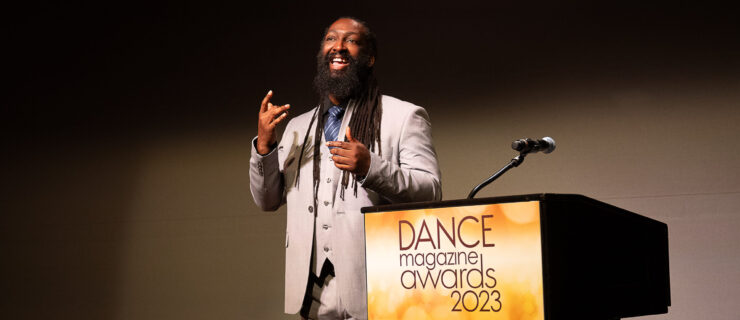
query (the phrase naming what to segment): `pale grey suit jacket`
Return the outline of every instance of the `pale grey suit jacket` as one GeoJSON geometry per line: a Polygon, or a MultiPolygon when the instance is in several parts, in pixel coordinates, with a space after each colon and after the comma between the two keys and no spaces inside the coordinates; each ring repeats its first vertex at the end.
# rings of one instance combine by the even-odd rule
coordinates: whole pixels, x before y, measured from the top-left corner
{"type": "MultiPolygon", "coordinates": [[[[330,197],[332,201],[330,209],[334,220],[334,256],[332,260],[338,280],[338,291],[343,303],[352,316],[362,319],[367,317],[364,222],[360,207],[391,203],[441,200],[442,195],[437,157],[432,142],[431,128],[428,114],[423,108],[389,96],[382,96],[383,112],[381,124],[382,156],[372,153],[369,171],[363,182],[359,184],[356,197],[351,182],[342,200],[339,196],[340,185],[330,197]]],[[[274,211],[287,202],[286,258],[285,277],[285,312],[293,314],[298,312],[302,304],[311,263],[312,242],[314,230],[313,185],[313,146],[315,127],[308,129],[314,109],[289,121],[278,147],[266,156],[258,155],[253,142],[250,164],[250,186],[255,203],[264,210],[274,211]],[[295,185],[299,154],[307,130],[309,133],[309,143],[303,156],[299,187],[295,185]]],[[[344,134],[354,107],[351,103],[347,108],[340,131],[344,134]]],[[[330,157],[328,148],[323,143],[320,147],[322,163],[330,157]]],[[[338,174],[322,170],[322,181],[338,174]]],[[[338,170],[332,163],[331,168],[338,170]]]]}

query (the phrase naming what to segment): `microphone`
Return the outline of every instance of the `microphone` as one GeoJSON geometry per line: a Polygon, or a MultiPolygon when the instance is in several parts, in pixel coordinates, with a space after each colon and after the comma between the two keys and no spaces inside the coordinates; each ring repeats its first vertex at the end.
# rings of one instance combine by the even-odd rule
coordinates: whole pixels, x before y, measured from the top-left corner
{"type": "Polygon", "coordinates": [[[512,143],[511,148],[522,153],[535,153],[541,151],[546,154],[551,153],[555,149],[556,145],[554,140],[550,137],[543,137],[545,138],[535,140],[527,138],[517,140],[512,143]]]}

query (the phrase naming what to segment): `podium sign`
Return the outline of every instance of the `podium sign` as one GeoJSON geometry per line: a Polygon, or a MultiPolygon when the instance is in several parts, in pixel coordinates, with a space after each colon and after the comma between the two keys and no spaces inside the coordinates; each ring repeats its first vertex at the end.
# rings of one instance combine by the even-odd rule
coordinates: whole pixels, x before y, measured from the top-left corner
{"type": "Polygon", "coordinates": [[[544,319],[544,305],[540,201],[517,202],[391,211],[365,214],[368,312],[368,319],[544,319]]]}
{"type": "Polygon", "coordinates": [[[365,215],[368,315],[369,319],[537,319],[555,320],[578,319],[612,320],[643,315],[666,313],[671,303],[668,252],[668,230],[666,224],[602,202],[579,195],[555,194],[531,194],[503,197],[387,205],[361,208],[365,215]]]}

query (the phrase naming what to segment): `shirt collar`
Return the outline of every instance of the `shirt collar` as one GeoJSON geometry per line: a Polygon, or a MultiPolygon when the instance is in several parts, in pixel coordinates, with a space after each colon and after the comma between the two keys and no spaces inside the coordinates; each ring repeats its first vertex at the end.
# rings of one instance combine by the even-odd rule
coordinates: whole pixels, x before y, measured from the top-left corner
{"type": "MultiPolygon", "coordinates": [[[[328,97],[326,97],[323,102],[321,108],[321,113],[322,115],[326,115],[329,109],[333,106],[335,106],[328,97]]],[[[351,100],[349,100],[339,105],[338,106],[346,111],[349,104],[351,100]]]]}

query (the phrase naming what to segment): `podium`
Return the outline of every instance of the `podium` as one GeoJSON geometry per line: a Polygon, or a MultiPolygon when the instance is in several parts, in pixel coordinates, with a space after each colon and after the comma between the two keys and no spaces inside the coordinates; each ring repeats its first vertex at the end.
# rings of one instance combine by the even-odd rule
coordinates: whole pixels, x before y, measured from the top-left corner
{"type": "Polygon", "coordinates": [[[532,194],[514,196],[363,207],[365,221],[368,309],[368,319],[614,319],[667,312],[670,301],[668,233],[666,224],[581,195],[557,194],[532,194]]]}

